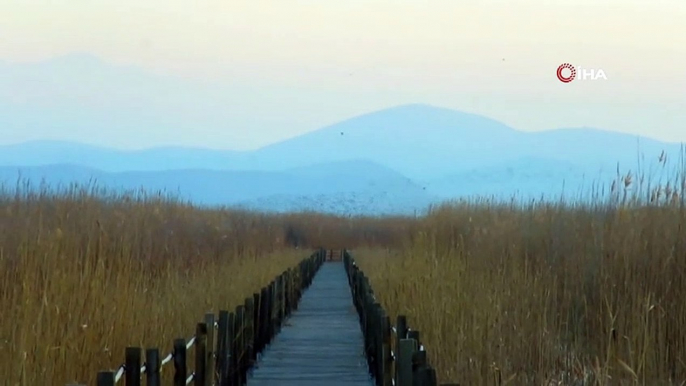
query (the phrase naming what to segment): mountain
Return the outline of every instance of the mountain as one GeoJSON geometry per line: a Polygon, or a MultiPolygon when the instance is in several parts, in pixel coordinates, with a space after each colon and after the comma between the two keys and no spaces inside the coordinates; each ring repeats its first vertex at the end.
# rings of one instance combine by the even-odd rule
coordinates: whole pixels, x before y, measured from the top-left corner
{"type": "MultiPolygon", "coordinates": [[[[179,191],[201,203],[250,205],[277,210],[287,207],[342,207],[369,210],[376,208],[414,208],[432,200],[469,195],[555,195],[562,192],[577,192],[595,182],[609,184],[619,166],[621,171],[635,170],[644,155],[644,171],[657,165],[659,156],[664,150],[673,167],[681,155],[681,145],[593,128],[566,128],[537,132],[520,131],[487,117],[424,104],[408,104],[354,116],[326,127],[251,151],[216,150],[177,146],[127,151],[70,142],[45,140],[0,146],[0,177],[11,187],[15,182],[18,168],[34,180],[43,178],[54,183],[95,178],[103,185],[179,191]]],[[[107,64],[93,56],[76,54],[28,65],[0,64],[0,130],[5,133],[56,128],[85,138],[100,131],[111,133],[123,131],[147,138],[169,138],[168,132],[198,131],[206,135],[224,130],[229,119],[245,113],[228,107],[247,97],[264,106],[263,97],[275,91],[233,83],[212,84],[153,74],[139,68],[107,64]]],[[[245,130],[267,129],[278,120],[278,113],[247,116],[245,130]]],[[[279,104],[270,99],[270,110],[279,104]]]]}
{"type": "Polygon", "coordinates": [[[439,176],[458,170],[483,165],[483,160],[506,159],[510,157],[509,145],[520,133],[503,124],[485,117],[426,105],[414,104],[400,106],[355,117],[310,133],[260,149],[254,152],[264,168],[276,168],[275,160],[287,158],[289,166],[304,165],[311,159],[334,161],[349,159],[368,159],[394,169],[412,178],[423,179],[439,176]]]}
{"type": "Polygon", "coordinates": [[[238,170],[236,163],[242,152],[176,147],[162,147],[143,150],[124,151],[71,142],[59,141],[32,141],[12,145],[0,146],[0,165],[9,166],[42,166],[56,164],[64,164],[81,165],[112,172],[133,171],[155,171],[185,169],[238,170]]]}
{"type": "Polygon", "coordinates": [[[422,209],[435,200],[426,191],[403,176],[381,166],[368,161],[342,162],[287,170],[281,172],[259,171],[219,171],[192,169],[157,171],[136,171],[112,173],[75,165],[59,165],[18,167],[6,166],[0,167],[0,184],[7,189],[13,189],[18,181],[29,181],[35,189],[45,182],[49,188],[65,187],[72,183],[95,185],[116,192],[144,189],[147,193],[165,192],[202,206],[237,206],[272,211],[280,211],[284,208],[311,209],[318,206],[331,213],[344,214],[376,214],[411,213],[422,209]],[[350,174],[355,169],[355,175],[350,174]],[[338,205],[347,202],[351,204],[338,205]]]}
{"type": "Polygon", "coordinates": [[[663,150],[676,157],[680,152],[680,145],[662,142],[647,138],[589,128],[569,128],[537,132],[522,132],[485,117],[424,105],[405,105],[363,115],[284,141],[253,151],[233,151],[172,147],[167,147],[133,151],[123,151],[65,142],[42,141],[0,146],[0,165],[27,166],[67,163],[89,166],[107,171],[189,169],[278,171],[320,163],[354,160],[368,160],[385,166],[416,180],[428,180],[487,166],[533,157],[541,160],[569,162],[590,169],[614,169],[618,162],[623,166],[636,166],[639,152],[655,159],[663,150]]]}
{"type": "Polygon", "coordinates": [[[255,152],[261,167],[268,169],[277,167],[275,160],[286,159],[289,166],[305,164],[312,159],[321,160],[368,159],[396,170],[415,180],[430,180],[502,164],[511,164],[526,168],[525,159],[537,159],[537,163],[565,163],[587,172],[614,171],[618,162],[623,167],[636,167],[639,152],[656,160],[663,150],[674,156],[680,154],[680,145],[592,128],[568,128],[538,132],[522,132],[486,117],[425,105],[415,104],[396,107],[359,116],[292,139],[259,149],[255,152]]]}
{"type": "MultiPolygon", "coordinates": [[[[424,105],[405,105],[355,117],[307,134],[249,152],[243,152],[171,147],[132,151],[123,151],[65,142],[46,141],[25,143],[0,147],[0,165],[19,167],[39,167],[25,170],[34,180],[39,177],[59,183],[76,176],[82,181],[85,172],[77,167],[93,168],[100,184],[131,188],[144,187],[154,190],[178,191],[202,204],[238,204],[275,210],[294,207],[349,207],[356,211],[382,207],[411,212],[427,203],[430,196],[435,200],[465,196],[484,195],[507,198],[515,194],[522,196],[555,196],[561,193],[577,195],[595,183],[609,184],[615,176],[618,164],[622,172],[636,169],[641,154],[645,154],[644,171],[656,165],[662,150],[670,155],[672,165],[679,159],[680,145],[590,128],[569,128],[539,132],[522,132],[485,117],[424,105]]],[[[4,168],[5,175],[15,169],[4,168]]]]}
{"type": "MultiPolygon", "coordinates": [[[[614,168],[617,162],[632,166],[636,164],[638,138],[634,136],[590,128],[566,128],[534,133],[519,131],[488,117],[422,104],[410,104],[362,114],[302,135],[250,151],[213,150],[184,147],[166,147],[136,151],[122,151],[72,143],[45,141],[0,147],[0,165],[29,166],[70,163],[113,172],[136,170],[193,169],[277,171],[314,164],[347,160],[368,160],[390,168],[414,180],[426,181],[487,166],[529,157],[565,161],[592,168],[614,168]]],[[[0,131],[10,133],[29,130],[46,138],[57,129],[85,138],[96,137],[99,132],[134,134],[142,138],[171,138],[173,132],[197,132],[203,135],[226,131],[228,122],[244,122],[243,130],[265,130],[279,125],[279,113],[273,99],[264,99],[268,95],[283,96],[283,90],[246,85],[235,80],[206,82],[158,74],[132,66],[114,65],[89,54],[75,53],[35,63],[21,64],[0,64],[0,131]],[[231,108],[236,102],[250,99],[256,105],[269,103],[271,114],[254,114],[231,108]]],[[[663,149],[673,152],[676,146],[641,137],[640,147],[646,154],[656,157],[663,149]]]]}
{"type": "MultiPolygon", "coordinates": [[[[244,132],[267,129],[278,132],[290,123],[279,119],[280,110],[285,109],[280,101],[292,91],[288,87],[268,84],[231,77],[218,81],[201,80],[152,72],[143,68],[110,63],[88,54],[74,53],[33,63],[0,63],[0,131],[5,142],[17,142],[28,135],[32,138],[46,140],[60,138],[87,138],[90,143],[109,144],[138,142],[143,143],[166,141],[166,145],[179,145],[174,133],[192,133],[199,138],[217,138],[217,143],[230,146],[233,141],[244,140],[244,132]]],[[[128,170],[102,160],[104,164],[92,165],[104,170],[119,171],[128,170]]],[[[223,163],[210,163],[211,168],[224,167],[223,163]]],[[[170,154],[182,149],[168,149],[170,154]]],[[[243,168],[232,164],[235,169],[243,168]]]]}

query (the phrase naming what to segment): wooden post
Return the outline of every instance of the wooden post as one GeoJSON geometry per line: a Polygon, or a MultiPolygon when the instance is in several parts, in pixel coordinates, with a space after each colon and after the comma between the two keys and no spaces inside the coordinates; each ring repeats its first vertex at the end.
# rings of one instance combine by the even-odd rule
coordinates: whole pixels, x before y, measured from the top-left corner
{"type": "Polygon", "coordinates": [[[431,382],[431,376],[430,372],[426,372],[429,370],[427,363],[426,351],[415,351],[412,357],[413,379],[413,386],[436,386],[436,384],[431,382]]]}
{"type": "Polygon", "coordinates": [[[283,321],[285,320],[286,312],[286,272],[283,272],[279,277],[279,327],[278,331],[280,332],[283,326],[283,321]]]}
{"type": "Polygon", "coordinates": [[[275,314],[276,318],[275,323],[275,335],[279,333],[281,329],[281,325],[283,316],[283,307],[284,303],[283,294],[283,274],[276,277],[275,284],[275,288],[276,310],[275,314]]]}
{"type": "Polygon", "coordinates": [[[308,259],[304,261],[303,261],[302,265],[303,277],[303,284],[302,286],[303,290],[308,287],[307,286],[307,281],[309,280],[310,274],[310,260],[308,259]]]}
{"type": "Polygon", "coordinates": [[[139,347],[127,347],[125,350],[125,386],[141,386],[141,363],[142,349],[139,347]]]}
{"type": "Polygon", "coordinates": [[[227,363],[227,385],[231,384],[231,385],[235,384],[235,376],[236,368],[235,364],[236,352],[236,316],[234,312],[233,312],[228,315],[227,342],[228,340],[227,349],[228,358],[227,363]]]}
{"type": "Polygon", "coordinates": [[[254,334],[254,323],[255,319],[254,316],[255,306],[254,308],[255,303],[253,298],[246,298],[244,303],[245,309],[245,328],[246,330],[244,344],[245,348],[245,352],[244,365],[247,371],[248,368],[253,366],[254,334]]]}
{"type": "Polygon", "coordinates": [[[293,312],[294,311],[298,309],[300,297],[300,272],[297,266],[292,271],[293,298],[294,299],[292,307],[293,312]]]}
{"type": "Polygon", "coordinates": [[[236,324],[235,322],[236,334],[235,340],[236,354],[234,361],[235,365],[236,383],[241,385],[243,381],[244,364],[246,348],[245,343],[246,341],[245,336],[246,332],[245,317],[245,308],[242,304],[236,307],[236,324]]]}
{"type": "Polygon", "coordinates": [[[218,330],[216,346],[217,357],[216,358],[216,370],[219,379],[218,384],[219,386],[223,386],[227,385],[228,381],[228,332],[229,312],[226,310],[219,310],[218,326],[218,330]]]}
{"type": "Polygon", "coordinates": [[[274,280],[270,282],[269,291],[269,334],[268,338],[269,338],[268,342],[270,344],[276,333],[276,328],[275,324],[276,318],[276,281],[274,280]]]}
{"type": "Polygon", "coordinates": [[[290,273],[290,283],[291,295],[290,293],[291,299],[291,313],[297,309],[299,299],[297,295],[297,271],[295,268],[291,268],[290,273]]]}
{"type": "Polygon", "coordinates": [[[286,316],[289,317],[292,315],[294,299],[293,294],[293,277],[292,268],[289,268],[286,274],[286,297],[287,301],[286,306],[286,316]]]}
{"type": "Polygon", "coordinates": [[[290,270],[286,270],[283,274],[283,292],[284,290],[283,296],[284,302],[283,311],[283,315],[284,321],[290,314],[291,301],[290,296],[290,288],[289,284],[290,280],[290,270]]]}
{"type": "Polygon", "coordinates": [[[293,268],[288,269],[287,282],[287,299],[288,297],[287,305],[287,312],[288,316],[292,315],[292,314],[296,307],[297,300],[295,294],[296,287],[295,282],[295,273],[293,268]]]}
{"type": "Polygon", "coordinates": [[[397,361],[400,348],[400,341],[407,338],[407,317],[404,315],[398,315],[396,319],[396,332],[395,351],[396,355],[395,374],[395,379],[397,380],[399,376],[399,367],[397,361]]]}
{"type": "Polygon", "coordinates": [[[363,309],[364,311],[364,331],[366,331],[368,352],[369,362],[370,367],[373,375],[376,376],[377,367],[374,366],[376,352],[375,351],[376,347],[375,346],[374,323],[373,312],[372,308],[373,304],[369,295],[365,293],[363,309]]]}
{"type": "Polygon", "coordinates": [[[401,339],[399,343],[396,366],[397,366],[397,386],[413,386],[413,377],[412,360],[414,352],[417,350],[417,342],[413,339],[401,339]]]}
{"type": "Polygon", "coordinates": [[[174,386],[185,386],[186,384],[187,371],[186,350],[186,342],[184,338],[179,338],[174,340],[173,351],[173,359],[175,372],[174,377],[174,386]]]}
{"type": "Polygon", "coordinates": [[[160,363],[159,350],[156,348],[146,349],[146,386],[161,386],[160,373],[160,363]]]}
{"type": "Polygon", "coordinates": [[[215,363],[214,356],[216,351],[215,348],[215,313],[207,313],[204,318],[207,333],[206,338],[206,347],[205,374],[206,384],[209,386],[215,384],[217,381],[215,370],[215,363]]]}
{"type": "Polygon", "coordinates": [[[266,309],[265,307],[266,312],[265,317],[265,347],[270,343],[272,334],[272,326],[273,304],[273,280],[266,288],[266,295],[267,299],[265,303],[266,309]]]}
{"type": "Polygon", "coordinates": [[[115,376],[114,372],[110,371],[102,371],[98,373],[97,378],[97,386],[114,386],[115,384],[115,376]]]}
{"type": "Polygon", "coordinates": [[[383,347],[383,328],[382,324],[383,316],[383,311],[380,303],[374,303],[372,310],[373,329],[374,337],[374,359],[376,362],[376,373],[377,385],[382,386],[385,384],[384,374],[383,347]]]}
{"type": "Polygon", "coordinates": [[[396,333],[398,344],[401,338],[402,339],[406,339],[407,337],[408,330],[407,323],[407,317],[404,315],[398,315],[396,321],[396,333]]]}
{"type": "Polygon", "coordinates": [[[211,386],[211,376],[207,372],[207,340],[208,328],[205,322],[196,324],[195,358],[194,385],[197,386],[211,386]]]}
{"type": "Polygon", "coordinates": [[[312,273],[314,269],[313,267],[314,265],[314,260],[312,256],[311,258],[307,260],[306,265],[306,283],[305,288],[309,287],[311,283],[312,273]]]}
{"type": "Polygon", "coordinates": [[[268,342],[268,335],[269,321],[268,317],[269,313],[269,293],[267,287],[263,287],[261,291],[260,298],[259,314],[258,333],[259,337],[258,338],[259,343],[258,346],[258,352],[262,352],[268,342]]]}
{"type": "Polygon", "coordinates": [[[302,287],[302,273],[303,275],[302,268],[302,262],[295,267],[296,274],[297,273],[296,287],[299,291],[302,287]]]}
{"type": "Polygon", "coordinates": [[[253,312],[252,319],[253,317],[252,328],[252,350],[250,359],[251,361],[251,365],[255,365],[259,348],[259,320],[260,298],[260,293],[253,293],[253,312]]]}
{"type": "Polygon", "coordinates": [[[393,386],[393,362],[391,346],[391,326],[390,319],[382,309],[382,349],[383,354],[382,358],[383,364],[383,372],[384,386],[393,386]]]}
{"type": "Polygon", "coordinates": [[[421,378],[422,377],[417,374],[421,373],[426,366],[426,352],[420,351],[421,343],[420,336],[420,332],[415,330],[409,330],[407,334],[408,338],[412,339],[416,342],[416,346],[415,351],[412,355],[413,385],[420,386],[425,386],[422,384],[420,384],[421,378]]]}
{"type": "Polygon", "coordinates": [[[421,345],[420,335],[419,331],[413,330],[409,330],[407,334],[407,337],[411,339],[414,339],[417,343],[417,344],[418,349],[421,345]]]}
{"type": "Polygon", "coordinates": [[[282,273],[278,278],[278,294],[279,292],[278,300],[279,298],[278,305],[279,303],[278,312],[278,332],[280,332],[282,328],[283,324],[283,320],[285,319],[286,294],[285,289],[285,273],[282,273]]]}
{"type": "Polygon", "coordinates": [[[418,381],[417,384],[421,386],[438,386],[436,372],[434,369],[427,365],[417,371],[416,377],[418,381]]]}

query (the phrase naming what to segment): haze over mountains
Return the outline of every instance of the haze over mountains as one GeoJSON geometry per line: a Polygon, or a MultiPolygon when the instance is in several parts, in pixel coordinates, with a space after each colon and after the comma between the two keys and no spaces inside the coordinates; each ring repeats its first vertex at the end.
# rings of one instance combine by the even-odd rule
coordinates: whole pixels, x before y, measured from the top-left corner
{"type": "MultiPolygon", "coordinates": [[[[646,166],[655,165],[661,152],[666,151],[673,165],[679,158],[680,145],[590,128],[568,128],[539,132],[518,131],[490,118],[427,105],[413,104],[399,106],[354,117],[306,134],[251,151],[225,151],[193,148],[165,147],[136,151],[123,151],[69,142],[39,141],[0,146],[0,181],[12,188],[19,174],[35,182],[43,179],[51,185],[96,180],[102,186],[131,189],[165,190],[202,205],[236,205],[265,210],[294,210],[309,209],[348,214],[415,213],[440,200],[473,195],[486,195],[507,198],[514,194],[525,196],[545,194],[553,198],[563,191],[574,194],[589,187],[594,181],[608,184],[616,173],[618,162],[621,170],[635,170],[641,152],[646,156],[646,166]]],[[[155,96],[175,88],[173,81],[129,69],[114,70],[99,63],[84,63],[94,83],[73,89],[68,82],[69,71],[78,71],[66,64],[43,67],[36,65],[26,74],[16,77],[18,71],[0,63],[0,129],[4,131],[44,125],[95,130],[106,129],[126,121],[145,129],[149,124],[158,127],[166,122],[146,120],[147,108],[155,109],[155,96]],[[109,82],[128,82],[156,83],[147,95],[135,94],[130,102],[127,95],[108,95],[96,105],[83,102],[89,97],[110,89],[109,82]],[[57,104],[41,99],[42,82],[49,80],[52,87],[74,91],[57,104]],[[34,76],[36,83],[32,91],[16,80],[34,76]],[[53,82],[56,71],[66,76],[66,83],[60,85],[53,82]]],[[[190,123],[167,122],[172,126],[190,123]]],[[[211,124],[199,118],[197,124],[211,124]]],[[[197,89],[184,89],[201,95],[197,89]]]]}

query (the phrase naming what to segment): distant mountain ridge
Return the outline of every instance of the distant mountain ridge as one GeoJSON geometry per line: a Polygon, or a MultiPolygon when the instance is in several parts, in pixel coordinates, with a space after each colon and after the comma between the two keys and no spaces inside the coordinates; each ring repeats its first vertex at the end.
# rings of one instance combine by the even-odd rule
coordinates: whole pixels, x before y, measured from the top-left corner
{"type": "Polygon", "coordinates": [[[652,139],[590,128],[568,128],[538,132],[524,132],[515,130],[488,118],[425,105],[406,105],[362,115],[315,131],[252,151],[217,150],[183,147],[165,147],[126,151],[61,141],[34,141],[10,145],[0,145],[0,165],[35,166],[66,163],[84,165],[111,172],[142,170],[163,170],[192,168],[218,170],[256,170],[275,171],[321,163],[354,160],[368,160],[388,167],[413,178],[439,177],[452,173],[529,157],[562,161],[590,167],[621,164],[636,165],[638,152],[657,157],[663,150],[670,154],[680,154],[680,144],[662,142],[652,139]]]}
{"type": "MultiPolygon", "coordinates": [[[[14,184],[19,168],[33,180],[44,178],[54,183],[84,179],[94,176],[103,184],[121,187],[145,187],[180,192],[202,204],[238,204],[273,209],[308,206],[333,208],[338,206],[374,213],[374,208],[412,211],[437,200],[475,194],[506,197],[516,191],[526,195],[555,195],[562,191],[575,191],[594,181],[608,185],[618,166],[623,171],[636,170],[640,153],[646,156],[646,170],[664,150],[673,167],[681,154],[681,145],[591,128],[567,128],[538,132],[519,131],[487,117],[424,104],[409,104],[358,115],[311,132],[251,151],[216,150],[177,146],[125,151],[70,142],[45,140],[0,146],[0,179],[10,186],[14,184]]],[[[19,66],[0,62],[0,130],[23,130],[27,127],[54,127],[86,133],[101,129],[115,132],[123,126],[161,137],[164,133],[207,126],[214,130],[222,130],[222,119],[238,112],[212,108],[231,104],[232,98],[256,92],[236,85],[234,97],[223,94],[221,87],[151,74],[135,67],[114,66],[87,55],[71,55],[45,62],[19,66]],[[193,113],[184,121],[164,116],[171,109],[184,109],[193,113]],[[52,93],[60,94],[58,99],[46,98],[52,93]]]]}
{"type": "Polygon", "coordinates": [[[488,118],[425,105],[407,105],[358,116],[313,132],[253,151],[229,151],[174,147],[165,147],[132,151],[124,151],[60,141],[38,141],[0,147],[0,174],[7,183],[18,167],[24,169],[26,177],[58,182],[96,176],[101,184],[131,189],[142,186],[155,190],[166,189],[203,204],[218,205],[238,205],[275,210],[298,205],[335,208],[338,203],[355,211],[371,210],[375,207],[410,213],[440,199],[479,195],[507,197],[514,193],[527,196],[556,195],[564,190],[575,192],[593,182],[609,183],[619,163],[621,170],[636,170],[640,150],[654,166],[662,150],[676,160],[681,150],[680,145],[588,128],[571,128],[532,133],[517,131],[488,118]],[[329,203],[316,205],[317,200],[329,203]]]}
{"type": "Polygon", "coordinates": [[[149,194],[161,192],[204,206],[247,207],[260,210],[281,211],[285,208],[296,210],[312,210],[312,205],[326,207],[329,212],[345,215],[372,214],[411,214],[424,208],[436,199],[406,177],[368,161],[350,161],[352,167],[348,167],[348,162],[320,165],[282,171],[239,171],[188,169],[157,171],[106,172],[77,165],[59,164],[55,165],[22,167],[10,166],[0,166],[0,185],[12,190],[18,181],[29,181],[34,188],[39,188],[43,182],[50,188],[65,188],[73,183],[106,188],[111,192],[136,191],[142,190],[149,194]],[[381,206],[374,206],[375,198],[389,195],[401,198],[393,202],[388,202],[381,206]],[[327,201],[315,205],[318,197],[327,201]],[[355,168],[354,174],[349,171],[355,168]]]}
{"type": "Polygon", "coordinates": [[[173,147],[159,147],[142,150],[120,150],[66,141],[45,141],[33,141],[17,144],[0,146],[0,165],[9,166],[42,166],[56,164],[68,164],[88,166],[105,171],[113,172],[136,171],[160,171],[165,170],[188,169],[233,170],[240,169],[231,167],[241,152],[195,148],[173,147]]]}

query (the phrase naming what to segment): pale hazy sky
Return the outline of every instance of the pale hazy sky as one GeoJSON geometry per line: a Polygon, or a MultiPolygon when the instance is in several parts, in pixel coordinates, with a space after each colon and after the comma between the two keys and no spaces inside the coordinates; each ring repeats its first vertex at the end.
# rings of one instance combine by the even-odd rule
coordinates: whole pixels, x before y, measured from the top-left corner
{"type": "MultiPolygon", "coordinates": [[[[41,138],[73,140],[125,148],[136,148],[169,144],[241,149],[252,148],[309,131],[351,116],[403,103],[425,103],[486,115],[524,131],[574,126],[591,126],[672,141],[686,141],[686,0],[607,0],[411,1],[407,0],[247,1],[224,0],[194,1],[164,0],[0,0],[0,60],[22,66],[75,52],[94,54],[107,63],[131,65],[165,76],[182,77],[191,82],[239,85],[246,98],[236,97],[231,105],[222,106],[221,130],[200,127],[170,133],[152,123],[150,132],[127,132],[125,127],[116,132],[68,130],[62,125],[14,130],[0,127],[0,144],[41,138]],[[563,82],[556,80],[555,69],[562,63],[604,70],[608,80],[563,82]]],[[[168,111],[169,119],[191,119],[178,109],[168,111]]]]}

